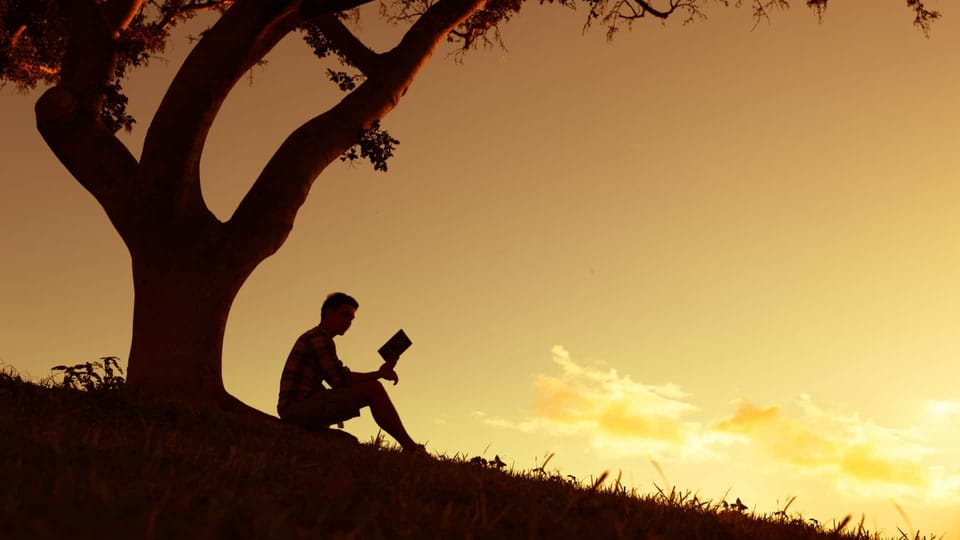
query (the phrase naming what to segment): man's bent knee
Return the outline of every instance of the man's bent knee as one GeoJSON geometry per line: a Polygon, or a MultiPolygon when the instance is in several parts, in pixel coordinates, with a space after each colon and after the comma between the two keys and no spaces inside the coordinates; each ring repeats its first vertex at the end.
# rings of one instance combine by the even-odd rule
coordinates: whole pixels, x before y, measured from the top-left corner
{"type": "Polygon", "coordinates": [[[359,385],[367,396],[372,398],[387,394],[382,384],[377,380],[368,380],[370,381],[365,381],[359,385]]]}

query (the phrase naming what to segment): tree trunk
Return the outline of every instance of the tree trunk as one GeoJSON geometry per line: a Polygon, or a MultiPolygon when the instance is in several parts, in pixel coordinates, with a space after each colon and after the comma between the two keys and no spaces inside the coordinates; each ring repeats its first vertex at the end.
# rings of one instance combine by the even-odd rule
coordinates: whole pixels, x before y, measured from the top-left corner
{"type": "MultiPolygon", "coordinates": [[[[154,256],[133,255],[133,269],[135,298],[132,340],[129,358],[127,383],[130,390],[139,394],[164,399],[223,403],[228,400],[221,375],[223,338],[227,319],[233,301],[246,276],[226,270],[214,261],[170,253],[154,247],[149,249],[154,256]]],[[[178,242],[190,242],[182,237],[178,242]]]]}

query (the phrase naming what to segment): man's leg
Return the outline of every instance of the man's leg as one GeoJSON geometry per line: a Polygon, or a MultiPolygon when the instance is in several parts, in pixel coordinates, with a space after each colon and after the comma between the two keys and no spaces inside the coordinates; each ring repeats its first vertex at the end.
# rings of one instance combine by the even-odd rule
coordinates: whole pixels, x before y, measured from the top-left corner
{"type": "Polygon", "coordinates": [[[403,425],[398,413],[388,394],[379,381],[368,381],[356,386],[362,390],[367,398],[373,416],[376,423],[396,440],[406,450],[413,450],[419,446],[410,436],[403,425]]]}
{"type": "Polygon", "coordinates": [[[373,380],[325,391],[316,396],[296,404],[291,418],[301,422],[319,422],[329,425],[357,416],[359,407],[369,406],[374,419],[379,426],[390,435],[406,450],[416,450],[419,446],[410,436],[405,429],[394,405],[380,382],[373,380]]]}
{"type": "Polygon", "coordinates": [[[348,402],[342,397],[338,399],[332,395],[333,391],[323,391],[311,397],[299,401],[288,406],[281,417],[284,421],[296,424],[306,429],[316,431],[324,431],[329,430],[330,426],[359,416],[359,408],[365,405],[358,403],[359,398],[354,395],[348,402]]]}

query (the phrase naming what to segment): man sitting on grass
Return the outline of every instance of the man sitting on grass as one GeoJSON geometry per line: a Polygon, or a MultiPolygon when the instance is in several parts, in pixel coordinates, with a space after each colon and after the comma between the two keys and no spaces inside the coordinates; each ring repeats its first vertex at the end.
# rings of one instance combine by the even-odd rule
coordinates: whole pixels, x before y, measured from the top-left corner
{"type": "Polygon", "coordinates": [[[359,304],[355,299],[346,294],[338,292],[328,296],[321,308],[321,320],[319,325],[307,331],[298,338],[289,355],[282,374],[277,410],[282,420],[313,430],[322,430],[358,416],[360,408],[369,406],[376,423],[396,440],[405,451],[422,451],[423,447],[415,442],[406,431],[394,406],[379,379],[383,379],[398,383],[398,376],[394,370],[397,358],[387,358],[377,371],[366,373],[351,372],[338,357],[333,339],[349,330],[359,304]],[[331,388],[323,386],[325,381],[331,388]]]}

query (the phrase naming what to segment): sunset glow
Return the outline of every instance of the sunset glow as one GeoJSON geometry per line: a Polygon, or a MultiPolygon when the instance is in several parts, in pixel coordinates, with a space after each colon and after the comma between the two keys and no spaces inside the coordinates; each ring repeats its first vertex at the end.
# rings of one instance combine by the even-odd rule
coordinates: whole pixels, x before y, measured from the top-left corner
{"type": "Polygon", "coordinates": [[[553,362],[561,369],[558,376],[538,375],[534,381],[533,417],[515,421],[480,413],[476,416],[490,426],[530,433],[586,437],[601,456],[627,456],[688,464],[691,460],[720,463],[734,462],[745,453],[756,456],[770,473],[805,475],[819,479],[838,492],[867,497],[881,492],[884,497],[922,501],[926,504],[960,504],[960,469],[952,459],[927,443],[933,435],[917,428],[899,429],[878,425],[856,412],[829,411],[815,404],[809,395],[799,394],[786,410],[777,405],[759,406],[739,397],[730,403],[730,414],[710,419],[677,385],[650,386],[639,383],[607,366],[582,366],[574,362],[565,348],[553,347],[553,362]]]}
{"type": "MultiPolygon", "coordinates": [[[[499,456],[517,470],[531,470],[551,454],[550,467],[585,480],[607,471],[643,493],[674,486],[712,500],[741,498],[756,513],[774,513],[795,496],[789,510],[827,523],[847,516],[892,536],[900,528],[960,540],[960,182],[960,68],[960,12],[942,2],[944,17],[925,40],[901,0],[835,0],[821,22],[800,2],[756,27],[747,10],[712,8],[709,20],[688,25],[640,21],[609,44],[600,30],[583,31],[581,13],[532,4],[503,30],[507,49],[481,49],[459,61],[439,51],[383,125],[401,142],[386,174],[339,162],[320,175],[285,245],[257,269],[236,298],[227,327],[223,374],[227,389],[245,402],[274,415],[281,368],[295,338],[318,321],[320,304],[329,291],[346,290],[361,303],[352,328],[336,342],[343,361],[358,371],[377,369],[376,348],[401,327],[414,342],[398,366],[400,385],[387,387],[412,435],[436,453],[499,456]]],[[[0,114],[7,143],[0,192],[0,360],[37,379],[55,365],[128,355],[133,297],[129,253],[97,204],[58,163],[35,131],[31,96],[3,87],[0,114]]],[[[207,142],[201,169],[204,196],[216,216],[226,220],[285,135],[340,97],[302,41],[287,39],[227,99],[207,142]]],[[[121,137],[138,155],[145,127],[189,45],[184,39],[127,84],[137,127],[121,137]]],[[[399,31],[369,18],[357,30],[383,49],[392,45],[399,31]]],[[[346,428],[366,441],[377,433],[366,412],[346,428]]]]}

